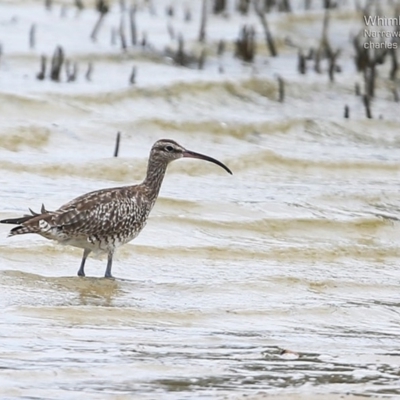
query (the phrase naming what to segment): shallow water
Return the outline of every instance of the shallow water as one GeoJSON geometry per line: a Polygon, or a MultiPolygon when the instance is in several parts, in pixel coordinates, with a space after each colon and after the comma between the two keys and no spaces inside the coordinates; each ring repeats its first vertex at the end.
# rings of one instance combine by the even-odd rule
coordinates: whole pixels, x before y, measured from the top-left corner
{"type": "MultiPolygon", "coordinates": [[[[120,10],[115,3],[97,44],[88,41],[88,28],[97,18],[90,9],[75,17],[71,6],[62,20],[58,3],[51,13],[43,11],[41,2],[0,2],[0,35],[5,48],[0,65],[1,104],[0,145],[1,218],[24,214],[29,207],[38,212],[43,202],[50,211],[84,192],[141,181],[145,172],[148,153],[153,142],[162,137],[172,138],[191,149],[220,159],[234,171],[233,177],[211,164],[183,159],[170,166],[158,201],[142,234],[117,252],[113,268],[114,280],[102,279],[107,261],[102,256],[88,258],[85,279],[76,277],[82,250],[58,246],[36,236],[6,237],[10,226],[0,225],[0,302],[1,310],[0,392],[2,398],[82,399],[115,399],[148,398],[181,399],[277,395],[322,396],[352,394],[362,396],[399,396],[400,332],[398,213],[400,208],[399,181],[400,173],[397,104],[390,100],[383,84],[374,103],[374,112],[383,114],[383,120],[365,120],[361,102],[353,93],[354,82],[361,78],[354,72],[348,38],[342,33],[359,25],[358,19],[333,13],[332,36],[343,45],[342,71],[334,85],[313,72],[302,78],[296,74],[296,51],[287,47],[275,61],[261,52],[252,68],[227,55],[221,60],[211,56],[204,71],[180,68],[137,51],[121,56],[120,48],[110,47],[108,31],[119,24],[120,10]],[[68,55],[77,61],[96,59],[93,82],[57,83],[35,80],[41,52],[52,53],[56,38],[61,39],[68,55]],[[32,21],[38,23],[38,32],[55,32],[50,41],[39,35],[37,47],[28,51],[26,39],[32,21]],[[289,82],[285,103],[277,102],[275,75],[277,71],[289,82]],[[132,64],[138,65],[137,85],[129,87],[127,80],[132,64]],[[120,157],[112,158],[116,131],[122,132],[120,157]],[[351,105],[352,119],[342,120],[343,104],[351,105]],[[225,74],[218,73],[219,62],[224,62],[225,74]]],[[[307,19],[274,14],[271,18],[278,37],[302,35],[312,42],[307,19]]],[[[160,5],[156,16],[151,17],[145,5],[138,10],[138,22],[150,23],[149,36],[161,50],[166,39],[166,18],[160,5]]],[[[214,41],[236,37],[239,24],[255,18],[234,16],[230,19],[211,18],[210,29],[214,41]]],[[[177,17],[177,23],[194,43],[198,24],[185,24],[177,17]]],[[[322,10],[314,10],[312,19],[322,21],[322,10]]],[[[184,3],[174,2],[180,13],[184,3]]]]}

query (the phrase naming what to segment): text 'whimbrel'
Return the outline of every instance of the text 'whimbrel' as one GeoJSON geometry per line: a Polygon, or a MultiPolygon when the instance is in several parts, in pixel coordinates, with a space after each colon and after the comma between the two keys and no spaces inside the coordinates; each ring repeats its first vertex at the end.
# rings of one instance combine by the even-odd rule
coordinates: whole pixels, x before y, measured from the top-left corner
{"type": "Polygon", "coordinates": [[[214,163],[225,169],[228,173],[232,174],[229,168],[219,161],[208,156],[187,150],[174,141],[164,139],[156,142],[151,149],[146,176],[142,184],[113,188],[103,189],[85,194],[67,203],[55,211],[47,211],[43,206],[40,213],[36,213],[31,210],[31,214],[18,218],[1,220],[0,223],[14,224],[19,225],[10,231],[10,236],[31,233],[36,233],[48,239],[54,240],[62,244],[66,244],[84,249],[82,261],[78,272],[78,276],[85,276],[84,267],[87,256],[94,250],[106,252],[108,256],[105,277],[111,278],[112,259],[116,248],[134,239],[145,226],[148,216],[156,201],[167,167],[170,162],[184,157],[200,159],[214,163]]]}

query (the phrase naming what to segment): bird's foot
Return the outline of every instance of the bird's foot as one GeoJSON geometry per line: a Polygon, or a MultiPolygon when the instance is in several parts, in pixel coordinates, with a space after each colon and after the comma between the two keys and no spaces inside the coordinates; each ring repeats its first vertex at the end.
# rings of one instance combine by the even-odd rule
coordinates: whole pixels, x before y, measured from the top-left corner
{"type": "Polygon", "coordinates": [[[79,277],[85,277],[85,275],[84,271],[79,270],[77,274],[79,277]]]}

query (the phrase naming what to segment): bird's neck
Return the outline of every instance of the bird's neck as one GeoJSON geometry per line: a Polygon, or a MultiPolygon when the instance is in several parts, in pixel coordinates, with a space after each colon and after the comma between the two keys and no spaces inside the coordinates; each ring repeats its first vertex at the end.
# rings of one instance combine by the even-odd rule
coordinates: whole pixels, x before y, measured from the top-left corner
{"type": "Polygon", "coordinates": [[[167,163],[157,162],[153,162],[150,158],[148,165],[146,177],[144,181],[143,180],[143,185],[147,187],[150,191],[152,198],[154,195],[154,200],[156,199],[159,193],[165,174],[167,166],[167,163]]]}

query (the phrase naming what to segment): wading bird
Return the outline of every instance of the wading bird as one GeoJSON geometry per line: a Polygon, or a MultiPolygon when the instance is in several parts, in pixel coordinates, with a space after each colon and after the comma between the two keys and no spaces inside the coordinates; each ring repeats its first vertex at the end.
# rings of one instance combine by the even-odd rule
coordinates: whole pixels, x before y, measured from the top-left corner
{"type": "Polygon", "coordinates": [[[108,256],[105,278],[113,278],[111,273],[113,256],[116,248],[133,240],[145,226],[148,216],[153,207],[158,196],[167,167],[170,162],[184,157],[200,159],[214,163],[225,169],[228,173],[232,174],[229,168],[219,161],[208,156],[187,150],[173,140],[164,139],[156,142],[152,147],[149,158],[146,177],[142,183],[135,185],[104,189],[91,192],[78,197],[64,205],[55,211],[47,211],[43,205],[40,213],[36,213],[29,209],[31,214],[22,217],[2,220],[1,223],[19,225],[10,231],[9,236],[32,233],[38,234],[47,239],[54,240],[60,243],[84,249],[82,260],[78,272],[78,276],[85,276],[84,268],[86,259],[92,251],[106,252],[108,256]]]}

